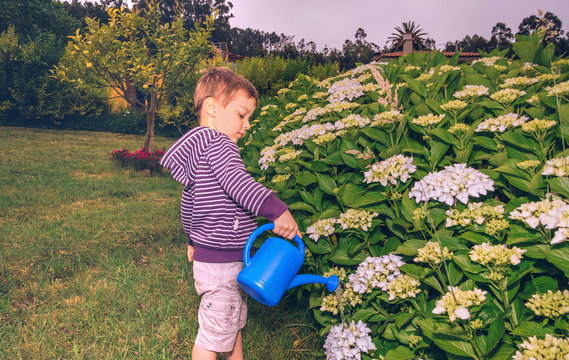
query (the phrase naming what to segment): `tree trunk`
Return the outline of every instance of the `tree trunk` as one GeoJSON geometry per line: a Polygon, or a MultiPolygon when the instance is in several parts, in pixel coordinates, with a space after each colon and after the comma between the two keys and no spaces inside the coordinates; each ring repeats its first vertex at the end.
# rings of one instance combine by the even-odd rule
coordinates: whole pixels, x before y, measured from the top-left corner
{"type": "Polygon", "coordinates": [[[154,132],[157,109],[157,97],[156,93],[152,93],[150,97],[150,103],[148,107],[145,112],[145,115],[147,127],[143,150],[147,152],[151,152],[153,146],[154,132]]]}
{"type": "Polygon", "coordinates": [[[147,111],[145,114],[147,128],[143,149],[146,152],[151,152],[152,150],[154,135],[154,129],[156,116],[156,112],[147,111]]]}

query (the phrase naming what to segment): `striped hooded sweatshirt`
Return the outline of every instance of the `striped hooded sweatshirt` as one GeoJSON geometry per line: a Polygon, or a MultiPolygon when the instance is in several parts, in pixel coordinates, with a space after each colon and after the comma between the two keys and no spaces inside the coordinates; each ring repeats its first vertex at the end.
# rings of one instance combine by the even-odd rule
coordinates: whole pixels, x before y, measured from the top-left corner
{"type": "Polygon", "coordinates": [[[287,205],[278,199],[273,192],[255,181],[246,171],[237,146],[228,136],[208,127],[200,126],[189,131],[168,150],[160,161],[161,165],[170,170],[173,178],[184,185],[181,203],[181,217],[183,228],[188,237],[189,244],[195,247],[194,260],[206,262],[227,262],[242,261],[243,249],[247,239],[257,226],[256,216],[264,216],[272,222],[288,209],[287,205]]]}

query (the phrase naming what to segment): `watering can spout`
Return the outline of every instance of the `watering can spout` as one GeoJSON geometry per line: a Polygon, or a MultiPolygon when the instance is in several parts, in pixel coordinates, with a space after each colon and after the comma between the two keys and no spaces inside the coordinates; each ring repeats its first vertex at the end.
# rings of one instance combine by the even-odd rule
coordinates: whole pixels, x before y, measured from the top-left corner
{"type": "Polygon", "coordinates": [[[310,275],[306,274],[304,275],[297,275],[292,281],[289,286],[287,290],[289,290],[293,288],[300,285],[314,283],[320,283],[326,285],[328,291],[335,291],[339,284],[339,278],[335,275],[331,275],[330,277],[326,277],[315,275],[310,275]]]}

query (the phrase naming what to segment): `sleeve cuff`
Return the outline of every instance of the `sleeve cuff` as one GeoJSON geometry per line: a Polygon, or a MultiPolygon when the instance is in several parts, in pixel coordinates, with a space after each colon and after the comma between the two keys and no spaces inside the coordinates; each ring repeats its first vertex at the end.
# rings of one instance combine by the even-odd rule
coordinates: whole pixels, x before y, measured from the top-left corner
{"type": "Polygon", "coordinates": [[[190,246],[194,246],[193,241],[189,238],[191,237],[187,236],[188,238],[188,245],[190,246]]]}
{"type": "Polygon", "coordinates": [[[282,214],[290,208],[283,202],[271,191],[271,192],[264,201],[261,206],[259,210],[259,215],[263,216],[272,222],[282,215],[282,214]]]}

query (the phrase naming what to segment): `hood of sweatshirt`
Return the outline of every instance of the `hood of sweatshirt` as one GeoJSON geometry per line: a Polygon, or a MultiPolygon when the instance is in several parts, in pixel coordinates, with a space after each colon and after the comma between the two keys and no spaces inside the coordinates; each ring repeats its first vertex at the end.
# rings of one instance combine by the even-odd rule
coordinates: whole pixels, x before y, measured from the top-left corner
{"type": "Polygon", "coordinates": [[[225,135],[211,128],[203,126],[198,126],[185,134],[173,145],[169,148],[160,161],[160,164],[171,171],[173,178],[187,187],[191,186],[194,182],[198,164],[204,155],[207,149],[213,140],[220,136],[225,136],[225,135]]]}

